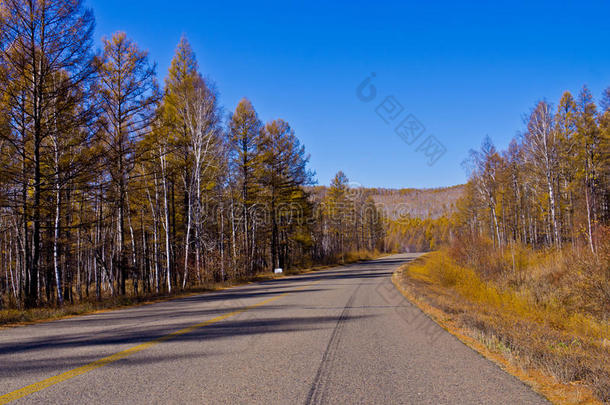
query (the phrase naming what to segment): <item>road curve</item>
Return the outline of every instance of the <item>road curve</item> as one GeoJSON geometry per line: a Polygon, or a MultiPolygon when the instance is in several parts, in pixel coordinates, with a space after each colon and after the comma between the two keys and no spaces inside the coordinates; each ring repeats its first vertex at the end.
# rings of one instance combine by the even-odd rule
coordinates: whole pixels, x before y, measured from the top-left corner
{"type": "Polygon", "coordinates": [[[395,290],[390,280],[392,272],[401,264],[417,256],[404,254],[362,263],[150,305],[16,328],[0,330],[0,403],[77,403],[100,404],[169,403],[353,404],[498,404],[502,403],[543,404],[545,400],[515,378],[464,345],[429,319],[395,290]]]}

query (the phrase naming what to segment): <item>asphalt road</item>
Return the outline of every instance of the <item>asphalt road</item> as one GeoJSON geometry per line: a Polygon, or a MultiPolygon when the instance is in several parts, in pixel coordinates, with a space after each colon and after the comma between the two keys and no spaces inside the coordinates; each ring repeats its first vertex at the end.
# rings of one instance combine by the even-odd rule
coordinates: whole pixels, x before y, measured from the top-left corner
{"type": "Polygon", "coordinates": [[[395,290],[390,280],[393,270],[416,255],[397,255],[373,261],[150,305],[17,328],[0,330],[0,404],[12,399],[17,403],[85,403],[89,404],[182,403],[373,404],[540,404],[548,402],[525,385],[467,347],[426,317],[395,290]]]}

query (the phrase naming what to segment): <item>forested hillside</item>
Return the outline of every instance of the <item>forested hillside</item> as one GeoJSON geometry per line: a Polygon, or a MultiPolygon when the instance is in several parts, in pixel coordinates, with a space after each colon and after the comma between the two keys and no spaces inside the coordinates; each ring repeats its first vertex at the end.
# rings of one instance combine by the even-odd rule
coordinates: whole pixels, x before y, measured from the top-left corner
{"type": "Polygon", "coordinates": [[[405,252],[422,252],[434,250],[448,243],[453,235],[453,220],[457,211],[457,204],[464,194],[464,184],[450,187],[431,189],[402,189],[396,190],[376,188],[371,190],[375,201],[385,214],[385,248],[390,251],[405,252]]]}
{"type": "Polygon", "coordinates": [[[449,215],[456,211],[456,202],[463,196],[464,190],[463,184],[450,187],[419,189],[410,188],[398,189],[372,188],[370,191],[375,202],[383,205],[389,219],[397,219],[404,216],[416,217],[422,219],[430,218],[435,219],[445,215],[449,215]]]}
{"type": "Polygon", "coordinates": [[[262,122],[250,100],[243,98],[229,116],[223,115],[214,83],[202,74],[186,36],[179,43],[163,84],[158,84],[154,61],[126,33],[118,32],[103,40],[103,49],[96,54],[93,44],[94,15],[79,1],[28,2],[9,0],[0,2],[0,307],[31,307],[115,296],[170,292],[215,281],[242,279],[277,267],[290,268],[343,259],[352,250],[372,250],[380,246],[383,235],[379,216],[370,200],[355,200],[349,195],[346,176],[339,173],[325,197],[310,196],[305,187],[312,184],[309,157],[289,123],[281,119],[262,122]]]}
{"type": "MultiPolygon", "coordinates": [[[[402,189],[366,188],[350,182],[348,192],[349,198],[359,200],[370,200],[375,206],[379,215],[383,217],[384,233],[383,251],[392,252],[423,252],[433,250],[448,243],[451,235],[458,202],[464,195],[465,185],[440,188],[422,189],[406,188],[402,189]]],[[[328,188],[324,186],[311,187],[312,194],[323,196],[327,194],[328,188]]]]}

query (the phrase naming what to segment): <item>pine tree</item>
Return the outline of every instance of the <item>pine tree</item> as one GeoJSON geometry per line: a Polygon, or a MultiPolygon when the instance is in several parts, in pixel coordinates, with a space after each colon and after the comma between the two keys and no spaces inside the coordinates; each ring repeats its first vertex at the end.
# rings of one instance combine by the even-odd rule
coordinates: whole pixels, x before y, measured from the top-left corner
{"type": "Polygon", "coordinates": [[[507,151],[499,154],[489,141],[485,141],[481,150],[471,152],[471,175],[464,200],[460,202],[459,221],[473,237],[511,242],[506,236],[512,234],[515,242],[519,234],[522,242],[538,247],[542,244],[554,244],[558,248],[568,239],[576,249],[583,237],[592,253],[596,253],[598,235],[602,235],[608,219],[607,149],[608,107],[609,93],[601,101],[602,110],[599,114],[588,89],[584,87],[576,101],[569,92],[563,94],[556,112],[552,118],[548,102],[540,102],[530,114],[524,135],[519,139],[524,142],[512,141],[507,151]],[[490,215],[482,215],[487,209],[490,215]]]}
{"type": "Polygon", "coordinates": [[[576,125],[576,103],[570,92],[564,92],[561,98],[555,117],[555,126],[559,143],[559,173],[558,186],[560,209],[562,219],[564,219],[564,228],[568,228],[570,232],[569,237],[574,245],[576,240],[574,219],[575,213],[575,191],[579,189],[575,183],[576,175],[575,153],[577,145],[575,141],[576,125]]]}
{"type": "Polygon", "coordinates": [[[309,157],[287,122],[280,119],[268,123],[264,129],[264,136],[259,149],[262,159],[262,167],[260,175],[260,179],[265,188],[269,203],[269,211],[271,219],[270,246],[272,259],[271,264],[272,269],[277,267],[284,268],[288,257],[288,249],[289,239],[297,230],[295,226],[302,222],[304,214],[308,211],[307,202],[307,196],[302,187],[312,183],[312,174],[306,169],[309,157]]]}
{"type": "MultiPolygon", "coordinates": [[[[242,99],[224,128],[215,85],[200,74],[194,53],[185,37],[180,40],[165,83],[163,98],[158,92],[153,64],[139,47],[122,32],[103,40],[103,52],[96,58],[91,54],[93,15],[77,0],[23,2],[15,0],[1,0],[0,11],[0,230],[0,306],[52,305],[94,298],[101,301],[108,295],[127,294],[127,284],[133,287],[132,295],[173,290],[174,286],[237,279],[267,268],[303,266],[330,261],[355,249],[378,247],[384,232],[373,199],[361,189],[350,189],[345,175],[340,174],[326,196],[311,190],[312,174],[307,167],[309,157],[288,123],[282,120],[271,121],[264,129],[250,101],[242,99]],[[327,201],[334,203],[333,210],[318,209],[327,201]]],[[[430,224],[429,239],[438,241],[436,228],[430,224]]]]}
{"type": "Polygon", "coordinates": [[[598,216],[597,204],[599,199],[601,155],[601,139],[599,129],[597,125],[597,108],[593,101],[593,97],[587,87],[583,86],[577,101],[576,130],[576,154],[577,179],[581,182],[585,197],[585,204],[587,224],[587,234],[591,251],[595,252],[595,244],[593,236],[594,229],[598,216]]]}
{"type": "Polygon", "coordinates": [[[259,147],[262,141],[262,125],[250,101],[244,98],[238,104],[235,111],[231,116],[229,122],[229,135],[228,143],[230,148],[231,164],[240,193],[238,201],[241,205],[241,216],[243,235],[243,246],[245,265],[251,273],[254,268],[254,253],[256,242],[256,224],[254,214],[251,210],[259,200],[260,191],[257,180],[261,166],[261,157],[259,153],[259,147]]]}
{"type": "Polygon", "coordinates": [[[602,110],[599,117],[600,137],[600,156],[601,160],[600,165],[601,167],[600,182],[602,192],[600,204],[600,214],[603,222],[607,224],[610,219],[610,87],[605,89],[600,105],[601,105],[602,110]]]}
{"type": "Polygon", "coordinates": [[[343,259],[346,249],[348,235],[347,230],[350,220],[351,206],[348,198],[349,180],[343,171],[339,171],[332,180],[330,186],[327,197],[325,201],[327,212],[327,216],[329,223],[329,235],[331,238],[331,243],[333,253],[339,252],[343,259]]]}
{"type": "Polygon", "coordinates": [[[103,128],[104,143],[107,147],[105,155],[107,171],[110,177],[110,198],[114,201],[118,218],[116,263],[119,269],[121,294],[125,294],[129,265],[127,261],[126,226],[130,220],[128,206],[128,192],[130,181],[130,174],[138,159],[135,153],[135,143],[149,130],[154,117],[154,111],[158,98],[158,91],[155,79],[155,68],[149,63],[147,52],[141,51],[134,42],[127,38],[126,33],[118,32],[112,38],[103,40],[104,51],[98,63],[99,79],[95,89],[99,96],[102,113],[100,117],[103,128]]]}

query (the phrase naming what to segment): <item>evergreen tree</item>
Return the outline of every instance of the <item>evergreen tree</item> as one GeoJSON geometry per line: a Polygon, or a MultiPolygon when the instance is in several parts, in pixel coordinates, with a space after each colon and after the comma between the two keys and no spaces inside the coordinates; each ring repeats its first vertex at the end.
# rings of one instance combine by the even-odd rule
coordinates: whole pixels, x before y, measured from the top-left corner
{"type": "Polygon", "coordinates": [[[257,180],[261,167],[261,156],[259,152],[259,148],[262,142],[262,124],[250,101],[244,98],[238,104],[235,111],[231,116],[229,122],[229,137],[228,142],[230,149],[231,166],[235,176],[236,184],[240,192],[238,199],[241,206],[241,224],[243,232],[243,241],[242,248],[244,253],[245,265],[251,273],[254,268],[254,253],[256,244],[257,224],[255,213],[256,203],[260,201],[260,192],[257,180]]]}
{"type": "Polygon", "coordinates": [[[288,123],[280,119],[272,121],[265,126],[263,139],[260,146],[260,151],[262,158],[262,165],[260,177],[262,183],[265,187],[269,203],[269,208],[271,223],[271,267],[285,267],[288,256],[289,239],[296,230],[295,226],[298,222],[303,220],[303,216],[307,210],[307,196],[302,187],[312,183],[312,174],[307,169],[308,156],[288,123]]]}
{"type": "Polygon", "coordinates": [[[135,254],[133,247],[134,240],[131,236],[133,262],[128,264],[126,252],[127,248],[127,223],[131,220],[128,205],[128,191],[130,183],[130,175],[138,159],[135,146],[138,141],[150,127],[154,117],[154,109],[158,100],[158,90],[155,78],[155,68],[149,63],[147,52],[141,50],[122,32],[117,32],[112,38],[103,40],[104,52],[98,61],[99,79],[96,85],[96,91],[99,96],[102,113],[100,118],[103,129],[103,142],[106,146],[105,156],[110,185],[108,198],[114,201],[117,217],[117,252],[114,260],[119,269],[121,295],[125,294],[129,268],[135,266],[135,254]]]}
{"type": "Polygon", "coordinates": [[[601,143],[600,131],[597,125],[597,108],[593,101],[593,97],[587,87],[583,86],[577,101],[576,128],[576,154],[577,180],[581,183],[585,198],[585,204],[587,227],[587,234],[591,250],[595,252],[595,244],[593,236],[593,232],[598,216],[597,204],[599,200],[601,155],[600,147],[601,143]]]}

